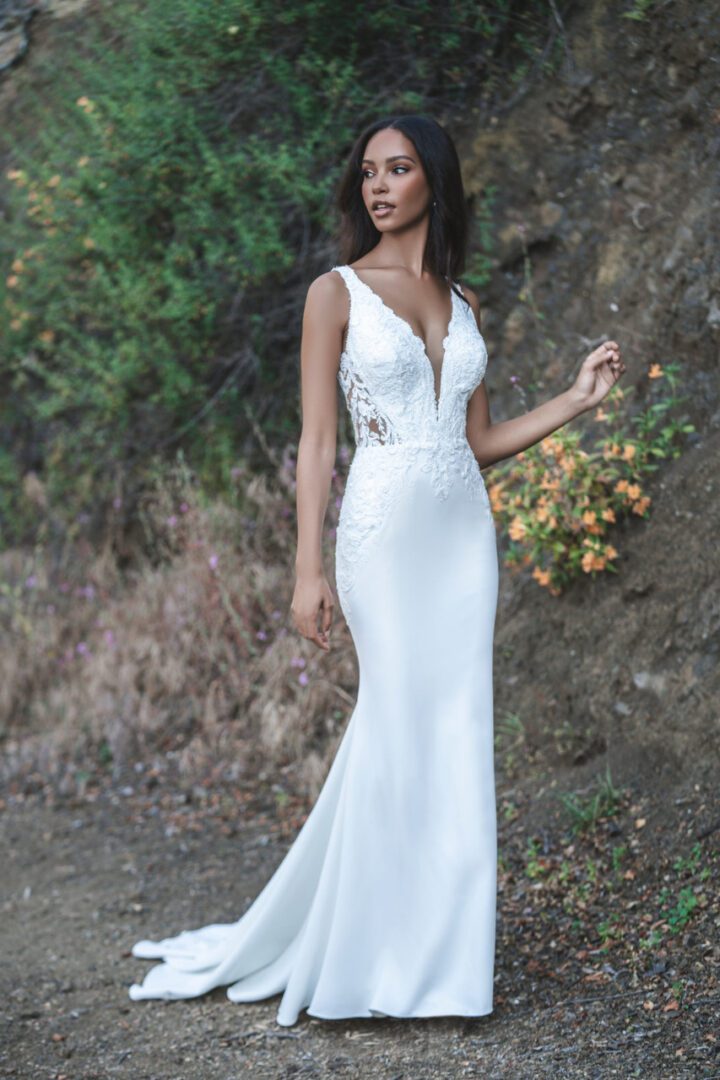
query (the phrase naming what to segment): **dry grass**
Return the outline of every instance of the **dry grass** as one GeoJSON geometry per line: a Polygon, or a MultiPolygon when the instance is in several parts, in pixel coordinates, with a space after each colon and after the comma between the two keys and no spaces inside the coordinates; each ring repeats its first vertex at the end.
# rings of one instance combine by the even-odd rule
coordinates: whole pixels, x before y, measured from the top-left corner
{"type": "MultiPolygon", "coordinates": [[[[130,571],[119,568],[117,530],[111,527],[98,549],[79,538],[54,560],[46,549],[5,551],[0,557],[0,622],[5,640],[0,656],[0,728],[3,738],[2,780],[35,771],[71,790],[96,768],[124,769],[139,759],[161,770],[171,762],[189,779],[219,765],[231,774],[245,768],[258,750],[270,768],[282,765],[295,769],[297,786],[312,797],[317,793],[354,696],[355,660],[348,632],[338,634],[331,655],[322,654],[297,634],[290,618],[295,542],[294,461],[288,448],[272,477],[252,476],[239,466],[235,471],[236,494],[228,503],[206,503],[181,466],[163,473],[145,499],[133,526],[137,537],[130,571]]],[[[326,567],[332,575],[331,547],[342,483],[336,475],[328,509],[326,567]]]]}

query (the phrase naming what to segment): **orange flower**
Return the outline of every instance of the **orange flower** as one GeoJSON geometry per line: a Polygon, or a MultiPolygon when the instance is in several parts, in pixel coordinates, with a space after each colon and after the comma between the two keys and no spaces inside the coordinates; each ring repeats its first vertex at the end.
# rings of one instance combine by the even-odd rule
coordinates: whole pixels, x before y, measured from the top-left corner
{"type": "Polygon", "coordinates": [[[492,510],[499,513],[503,508],[502,492],[503,484],[499,482],[491,485],[488,490],[488,494],[490,498],[492,510]]]}
{"type": "Polygon", "coordinates": [[[617,481],[614,490],[620,493],[626,492],[628,488],[628,482],[625,478],[617,481]]]}
{"type": "Polygon", "coordinates": [[[533,571],[532,577],[542,586],[548,586],[550,583],[550,574],[548,570],[543,570],[539,567],[536,566],[533,571]]]}
{"type": "Polygon", "coordinates": [[[593,570],[593,563],[595,556],[593,552],[587,551],[583,556],[581,561],[581,565],[584,572],[589,573],[593,570]]]}
{"type": "Polygon", "coordinates": [[[39,338],[43,343],[50,344],[54,341],[55,337],[55,332],[51,329],[47,329],[38,334],[39,338]]]}
{"type": "Polygon", "coordinates": [[[602,517],[605,521],[612,522],[616,522],[616,516],[614,510],[611,508],[606,508],[602,513],[602,517]]]}
{"type": "Polygon", "coordinates": [[[14,272],[19,273],[24,269],[24,264],[21,258],[17,258],[12,261],[11,268],[14,272]]]}
{"type": "Polygon", "coordinates": [[[661,364],[657,363],[653,363],[650,367],[648,374],[648,378],[660,378],[663,374],[663,370],[661,364]]]}
{"type": "Polygon", "coordinates": [[[608,419],[608,415],[600,406],[596,411],[595,415],[595,419],[599,421],[603,421],[608,419]]]}
{"type": "Polygon", "coordinates": [[[639,515],[643,515],[650,504],[651,500],[649,496],[645,496],[632,505],[633,512],[639,515]]]}
{"type": "Polygon", "coordinates": [[[47,186],[52,188],[56,187],[60,184],[61,180],[61,176],[58,174],[54,174],[47,182],[47,186]]]}
{"type": "Polygon", "coordinates": [[[6,278],[6,284],[8,288],[13,288],[17,286],[19,279],[16,275],[11,275],[6,278]]]}
{"type": "Polygon", "coordinates": [[[512,521],[509,528],[509,535],[512,540],[519,540],[523,539],[527,531],[524,523],[517,515],[512,521]]]}
{"type": "Polygon", "coordinates": [[[604,569],[607,561],[605,556],[600,555],[592,551],[588,551],[583,556],[581,561],[582,569],[587,573],[604,569]]]}
{"type": "Polygon", "coordinates": [[[605,555],[607,559],[611,560],[617,557],[618,553],[616,549],[611,545],[607,545],[605,549],[605,555]]]}
{"type": "Polygon", "coordinates": [[[634,445],[630,444],[626,444],[623,449],[623,459],[629,461],[634,458],[636,453],[636,449],[634,445]]]}
{"type": "Polygon", "coordinates": [[[639,484],[632,484],[627,487],[627,495],[631,500],[635,500],[639,499],[642,493],[639,484]]]}
{"type": "Polygon", "coordinates": [[[582,519],[585,524],[591,526],[595,524],[597,519],[597,515],[594,511],[586,510],[582,514],[582,519]]]}
{"type": "Polygon", "coordinates": [[[536,517],[539,522],[546,522],[549,516],[549,512],[545,506],[539,506],[536,511],[536,517]]]}

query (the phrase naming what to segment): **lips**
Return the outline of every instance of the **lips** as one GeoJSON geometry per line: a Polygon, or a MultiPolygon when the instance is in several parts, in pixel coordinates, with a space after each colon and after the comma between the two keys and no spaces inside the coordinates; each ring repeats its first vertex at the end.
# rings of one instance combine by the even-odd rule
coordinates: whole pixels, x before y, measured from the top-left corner
{"type": "Polygon", "coordinates": [[[381,217],[385,216],[395,209],[394,205],[381,200],[378,200],[372,203],[372,210],[375,215],[381,217]]]}

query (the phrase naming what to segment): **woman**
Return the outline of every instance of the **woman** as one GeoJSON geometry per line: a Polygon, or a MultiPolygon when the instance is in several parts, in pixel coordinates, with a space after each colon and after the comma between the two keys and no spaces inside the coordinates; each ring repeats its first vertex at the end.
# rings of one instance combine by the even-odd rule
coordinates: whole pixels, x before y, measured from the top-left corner
{"type": "Polygon", "coordinates": [[[133,955],[165,960],[129,991],[132,998],[191,998],[223,984],[231,1001],[250,1001],[282,993],[277,1023],[293,1026],[302,1008],[315,1017],[482,1015],[492,1012],[496,901],[496,828],[493,759],[492,649],[498,574],[494,524],[480,468],[519,453],[602,400],[625,369],[617,342],[607,341],[587,357],[571,387],[523,416],[492,424],[484,378],[487,357],[476,294],[456,283],[465,262],[466,217],[458,157],[449,135],[430,118],[408,116],[379,121],[364,131],[352,151],[340,192],[346,263],[317,278],[308,290],[301,349],[302,430],[297,463],[298,541],[292,615],[300,634],[328,651],[335,599],[321,561],[321,538],[336,450],[338,380],[351,416],[356,444],[337,528],[336,589],[357,651],[360,675],[357,702],[320,795],[282,863],[245,914],[234,924],[212,925],[158,942],[139,942],[133,955]]]}

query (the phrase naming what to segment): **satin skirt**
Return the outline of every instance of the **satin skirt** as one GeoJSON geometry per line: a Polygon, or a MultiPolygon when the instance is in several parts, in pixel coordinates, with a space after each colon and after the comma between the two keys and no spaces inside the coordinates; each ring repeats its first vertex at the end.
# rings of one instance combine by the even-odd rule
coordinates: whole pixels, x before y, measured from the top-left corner
{"type": "Polygon", "coordinates": [[[404,467],[402,489],[380,507],[368,503],[363,471],[371,456],[356,453],[348,480],[337,535],[338,595],[357,651],[359,674],[357,701],[318,798],[288,852],[247,911],[234,923],[208,925],[159,940],[137,942],[133,956],[162,961],[129,989],[131,999],[189,999],[224,985],[232,1002],[254,1001],[279,994],[278,1025],[295,1025],[302,1010],[319,1018],[475,1016],[493,1011],[497,855],[494,765],[492,658],[498,575],[495,528],[487,499],[471,498],[459,475],[440,496],[419,461],[404,467]],[[358,520],[383,512],[376,529],[358,528],[358,520]]]}

